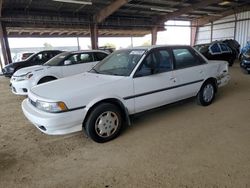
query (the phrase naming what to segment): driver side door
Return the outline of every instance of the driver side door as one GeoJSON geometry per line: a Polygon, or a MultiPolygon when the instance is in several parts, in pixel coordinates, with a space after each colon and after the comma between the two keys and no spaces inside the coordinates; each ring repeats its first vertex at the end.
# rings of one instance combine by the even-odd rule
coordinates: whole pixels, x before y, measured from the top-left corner
{"type": "Polygon", "coordinates": [[[167,48],[159,48],[161,49],[156,49],[150,52],[149,53],[142,62],[135,74],[133,79],[134,85],[134,94],[133,96],[135,104],[135,113],[136,113],[157,107],[170,103],[175,101],[175,89],[172,89],[175,87],[176,83],[175,77],[174,77],[172,56],[170,52],[167,48]]]}

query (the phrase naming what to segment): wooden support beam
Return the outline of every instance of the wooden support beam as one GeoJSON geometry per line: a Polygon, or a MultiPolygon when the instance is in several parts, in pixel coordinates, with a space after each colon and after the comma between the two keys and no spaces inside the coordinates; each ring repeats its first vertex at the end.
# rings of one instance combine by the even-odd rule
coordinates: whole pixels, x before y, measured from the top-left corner
{"type": "Polygon", "coordinates": [[[2,17],[2,8],[3,0],[0,0],[0,17],[2,17]]]}
{"type": "Polygon", "coordinates": [[[151,31],[151,45],[156,45],[157,40],[157,36],[158,28],[157,27],[153,27],[151,31]]]}
{"type": "Polygon", "coordinates": [[[248,5],[244,5],[246,6],[237,7],[237,8],[226,11],[219,13],[222,15],[220,16],[206,16],[196,20],[196,21],[199,26],[203,26],[204,25],[220,19],[227,16],[234,14],[236,14],[240,12],[248,11],[250,10],[250,6],[248,5]]]}
{"type": "Polygon", "coordinates": [[[77,13],[87,5],[82,5],[73,12],[76,13],[77,13]]]}
{"type": "Polygon", "coordinates": [[[212,43],[213,39],[213,29],[214,25],[213,27],[213,22],[211,22],[211,28],[210,39],[210,43],[212,43]]]}
{"type": "Polygon", "coordinates": [[[32,0],[29,0],[29,1],[26,7],[25,6],[25,11],[27,11],[30,6],[32,2],[32,0]]]}
{"type": "Polygon", "coordinates": [[[197,3],[195,3],[187,7],[181,8],[178,10],[174,12],[166,14],[166,15],[161,17],[161,18],[158,19],[158,24],[161,24],[169,20],[174,19],[177,17],[183,15],[181,14],[186,14],[191,12],[200,8],[202,8],[215,3],[219,3],[223,1],[221,0],[208,0],[204,1],[201,1],[197,3]]]}
{"type": "Polygon", "coordinates": [[[112,3],[101,10],[96,14],[94,16],[94,20],[96,23],[100,23],[106,19],[106,18],[112,14],[121,7],[130,1],[131,0],[116,0],[113,2],[112,3]]]}
{"type": "Polygon", "coordinates": [[[8,41],[6,28],[2,22],[0,22],[0,40],[2,52],[3,57],[4,61],[5,66],[6,65],[10,63],[12,63],[11,55],[8,41]]]}
{"type": "Polygon", "coordinates": [[[91,43],[92,49],[98,49],[98,31],[97,24],[91,24],[90,27],[90,31],[91,43]]]}
{"type": "Polygon", "coordinates": [[[198,27],[196,22],[194,21],[192,21],[191,24],[191,36],[190,45],[193,46],[194,46],[196,41],[197,35],[197,28],[198,30],[197,26],[198,27]]]}

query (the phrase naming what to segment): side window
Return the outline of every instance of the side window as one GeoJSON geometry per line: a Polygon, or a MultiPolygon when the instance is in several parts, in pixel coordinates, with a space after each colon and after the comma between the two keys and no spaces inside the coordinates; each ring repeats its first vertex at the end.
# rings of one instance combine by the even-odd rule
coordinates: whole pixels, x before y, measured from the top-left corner
{"type": "Polygon", "coordinates": [[[145,59],[143,61],[141,65],[136,73],[136,77],[146,76],[148,75],[165,72],[172,70],[172,66],[171,59],[169,52],[167,50],[161,49],[163,50],[156,50],[147,55],[145,59]]]}
{"type": "Polygon", "coordinates": [[[188,49],[184,48],[180,49],[173,49],[173,52],[175,60],[175,68],[178,69],[194,66],[196,66],[202,64],[202,63],[199,58],[194,56],[188,49]]]}
{"type": "Polygon", "coordinates": [[[220,45],[222,52],[229,52],[229,50],[227,46],[225,45],[227,44],[220,44],[220,45]]]}
{"type": "Polygon", "coordinates": [[[70,61],[70,64],[76,64],[77,60],[77,58],[78,54],[74,54],[72,55],[66,60],[70,61]]]}
{"type": "Polygon", "coordinates": [[[84,63],[93,62],[93,58],[92,53],[81,53],[83,54],[78,54],[77,59],[77,63],[84,63]]]}
{"type": "Polygon", "coordinates": [[[158,65],[157,63],[156,71],[157,73],[166,72],[172,70],[172,66],[171,59],[169,52],[166,50],[158,50],[160,51],[156,52],[156,56],[158,60],[158,65]]]}
{"type": "Polygon", "coordinates": [[[145,58],[137,71],[135,76],[138,77],[147,76],[153,74],[153,67],[157,64],[155,54],[153,53],[149,53],[151,54],[148,54],[146,58],[145,58]]]}
{"type": "Polygon", "coordinates": [[[82,54],[78,53],[80,54],[74,54],[70,56],[67,60],[71,61],[70,62],[70,64],[77,64],[84,63],[93,62],[93,58],[91,53],[80,53],[82,54]]]}
{"type": "Polygon", "coordinates": [[[100,61],[106,57],[108,56],[108,54],[100,52],[94,52],[95,60],[96,61],[100,61]]]}
{"type": "Polygon", "coordinates": [[[216,43],[214,43],[214,44],[209,47],[211,48],[209,48],[211,53],[213,54],[217,54],[221,53],[221,51],[219,45],[216,43]]]}
{"type": "Polygon", "coordinates": [[[38,54],[34,57],[33,58],[31,61],[32,61],[32,63],[38,64],[42,63],[43,54],[41,53],[38,54]]]}

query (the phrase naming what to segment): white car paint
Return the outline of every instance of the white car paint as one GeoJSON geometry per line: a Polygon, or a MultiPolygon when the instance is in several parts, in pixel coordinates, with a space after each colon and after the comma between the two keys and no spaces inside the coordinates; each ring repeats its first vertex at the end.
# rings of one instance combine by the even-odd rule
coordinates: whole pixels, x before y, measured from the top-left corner
{"type": "MultiPolygon", "coordinates": [[[[118,100],[125,108],[130,115],[157,107],[190,97],[196,96],[202,85],[207,79],[212,78],[216,79],[219,87],[227,84],[230,78],[228,72],[228,67],[227,62],[219,61],[209,61],[200,55],[205,62],[204,64],[187,68],[179,69],[141,77],[136,77],[135,74],[146,56],[146,52],[141,58],[129,76],[121,76],[92,73],[88,72],[36,86],[31,89],[28,95],[29,99],[25,99],[22,103],[22,110],[25,115],[38,129],[47,134],[53,135],[66,134],[77,131],[81,131],[83,122],[88,111],[98,102],[110,98],[118,100]],[[58,113],[51,113],[42,111],[36,108],[30,101],[36,102],[38,100],[49,102],[54,102],[63,101],[70,110],[66,112],[58,113]],[[41,129],[42,126],[47,129],[41,129]]],[[[154,47],[142,48],[149,53],[153,50],[158,48],[158,46],[152,46],[154,47]]]]}
{"type": "MultiPolygon", "coordinates": [[[[42,78],[49,77],[53,77],[57,79],[58,79],[78,74],[84,72],[88,71],[94,67],[98,62],[99,61],[91,61],[93,62],[73,64],[71,65],[54,66],[38,65],[25,68],[23,68],[15,72],[10,81],[11,82],[12,90],[13,93],[19,95],[27,95],[29,90],[34,86],[36,86],[42,78]],[[27,79],[20,81],[18,79],[23,77],[28,74],[32,74],[33,76],[28,79],[27,79]]],[[[107,54],[106,52],[97,50],[92,50],[90,51],[85,51],[73,52],[70,54],[74,54],[99,52],[107,54]]]]}

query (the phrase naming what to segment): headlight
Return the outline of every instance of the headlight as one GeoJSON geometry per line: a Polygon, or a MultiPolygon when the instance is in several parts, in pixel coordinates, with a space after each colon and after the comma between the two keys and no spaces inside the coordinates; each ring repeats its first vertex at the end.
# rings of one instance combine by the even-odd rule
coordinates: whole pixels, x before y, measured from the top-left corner
{"type": "Polygon", "coordinates": [[[43,111],[55,113],[60,112],[67,111],[68,109],[64,102],[46,102],[37,100],[36,103],[36,107],[41,110],[43,111]]]}
{"type": "Polygon", "coordinates": [[[33,75],[31,72],[29,72],[23,75],[17,76],[15,76],[13,78],[13,80],[18,81],[22,81],[30,79],[33,75]]]}

